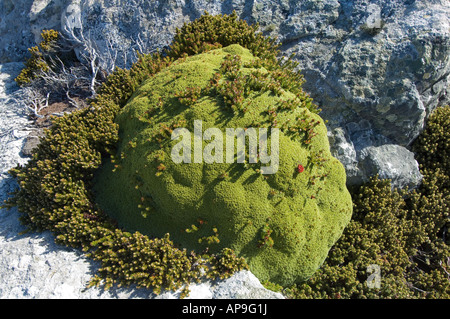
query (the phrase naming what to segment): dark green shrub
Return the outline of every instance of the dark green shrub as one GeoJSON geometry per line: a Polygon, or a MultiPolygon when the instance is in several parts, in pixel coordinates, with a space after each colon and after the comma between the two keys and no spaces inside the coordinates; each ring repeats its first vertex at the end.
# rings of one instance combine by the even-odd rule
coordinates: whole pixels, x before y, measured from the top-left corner
{"type": "Polygon", "coordinates": [[[450,225],[450,185],[449,181],[450,107],[437,108],[428,120],[426,129],[414,143],[413,148],[420,163],[423,176],[423,183],[419,189],[411,192],[392,189],[389,181],[374,177],[370,183],[352,191],[354,203],[354,214],[351,222],[338,242],[331,250],[322,268],[307,282],[287,290],[291,297],[296,298],[440,298],[445,299],[450,297],[450,239],[448,232],[450,225]],[[381,288],[369,288],[366,281],[370,275],[367,268],[371,265],[379,265],[381,272],[381,288]]]}
{"type": "Polygon", "coordinates": [[[25,67],[16,78],[15,80],[19,85],[23,85],[29,83],[37,77],[40,72],[44,71],[44,72],[48,71],[50,67],[48,63],[48,57],[55,53],[55,49],[57,45],[60,36],[58,32],[54,30],[44,30],[41,32],[41,36],[43,39],[38,46],[31,47],[28,50],[31,56],[25,63],[25,67]]]}
{"type": "Polygon", "coordinates": [[[185,54],[192,55],[205,52],[215,48],[224,47],[234,44],[238,44],[250,50],[252,54],[264,60],[272,61],[270,63],[277,63],[278,45],[275,44],[275,40],[263,36],[257,32],[259,27],[257,24],[249,26],[244,20],[239,20],[235,11],[230,15],[220,15],[212,16],[206,12],[200,18],[192,22],[186,24],[180,29],[177,28],[174,38],[169,50],[168,55],[174,58],[182,57],[185,54]]]}

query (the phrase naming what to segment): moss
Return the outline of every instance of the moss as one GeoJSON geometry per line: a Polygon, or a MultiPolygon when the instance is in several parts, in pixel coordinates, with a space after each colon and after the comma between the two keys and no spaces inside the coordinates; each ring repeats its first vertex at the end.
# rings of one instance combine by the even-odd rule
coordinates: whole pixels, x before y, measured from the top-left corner
{"type": "MultiPolygon", "coordinates": [[[[341,164],[331,156],[324,123],[318,115],[309,111],[304,100],[298,98],[279,83],[273,73],[263,67],[255,68],[255,58],[250,51],[239,45],[232,45],[214,50],[177,61],[138,87],[129,101],[116,117],[120,130],[120,140],[113,162],[105,163],[96,181],[97,202],[125,228],[158,237],[169,231],[174,242],[200,253],[207,246],[212,253],[230,247],[240,256],[244,257],[252,270],[260,279],[285,284],[302,281],[310,277],[323,261],[330,247],[339,237],[350,218],[352,209],[350,196],[345,186],[345,172],[341,164]],[[175,127],[185,127],[194,132],[193,120],[202,120],[203,132],[210,127],[221,128],[225,142],[225,128],[283,127],[280,136],[280,167],[276,174],[264,176],[258,172],[263,164],[239,163],[207,163],[175,164],[171,158],[171,151],[176,141],[172,141],[170,133],[175,127]],[[298,119],[315,124],[308,127],[307,134],[299,134],[295,124],[298,119]],[[295,99],[296,107],[285,109],[282,102],[295,99]],[[263,236],[264,245],[259,242],[264,229],[270,229],[270,236],[263,236]],[[297,168],[299,162],[304,163],[306,170],[299,175],[297,168]],[[260,86],[254,87],[254,77],[259,77],[260,86]],[[275,121],[268,110],[277,113],[275,121]],[[282,196],[268,196],[275,191],[282,196]],[[204,221],[201,226],[198,222],[199,218],[204,221]]],[[[202,150],[208,143],[204,140],[202,150]]]]}

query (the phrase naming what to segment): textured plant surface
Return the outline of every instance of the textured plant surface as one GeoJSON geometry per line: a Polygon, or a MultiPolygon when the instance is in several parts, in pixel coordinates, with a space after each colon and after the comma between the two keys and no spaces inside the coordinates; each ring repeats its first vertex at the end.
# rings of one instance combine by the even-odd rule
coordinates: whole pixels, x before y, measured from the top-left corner
{"type": "MultiPolygon", "coordinates": [[[[305,94],[294,95],[289,89],[300,92],[299,83],[292,83],[280,76],[280,69],[270,69],[271,61],[265,66],[265,60],[255,58],[246,48],[236,44],[178,60],[147,81],[134,92],[133,96],[116,117],[120,130],[120,140],[112,161],[102,167],[95,186],[98,196],[98,203],[126,228],[159,237],[169,231],[173,240],[185,247],[199,252],[208,247],[213,253],[228,247],[246,259],[251,271],[259,278],[286,285],[308,279],[322,263],[332,245],[339,238],[352,213],[351,198],[345,186],[345,172],[340,162],[331,156],[324,122],[318,115],[309,111],[310,101],[305,94]],[[280,128],[279,149],[279,170],[274,174],[263,175],[259,172],[265,164],[250,162],[248,155],[245,163],[227,163],[225,151],[219,163],[175,163],[171,157],[171,150],[179,141],[172,141],[171,132],[177,128],[185,128],[194,133],[194,120],[202,120],[203,132],[209,128],[221,128],[220,149],[225,144],[225,128],[280,128]],[[306,167],[300,174],[298,169],[299,162],[306,167]]],[[[204,140],[202,150],[212,143],[204,140]]]]}
{"type": "Polygon", "coordinates": [[[354,214],[352,220],[345,230],[343,235],[332,249],[323,266],[309,281],[285,291],[293,298],[437,298],[446,299],[450,297],[450,238],[448,231],[450,224],[450,171],[449,167],[450,121],[450,107],[440,107],[430,116],[425,130],[415,142],[413,148],[420,163],[423,176],[423,183],[420,188],[411,192],[392,189],[389,180],[380,180],[374,177],[370,183],[352,191],[354,202],[354,214]],[[371,265],[378,265],[380,270],[380,288],[369,287],[366,281],[372,273],[367,269],[371,265]]]}

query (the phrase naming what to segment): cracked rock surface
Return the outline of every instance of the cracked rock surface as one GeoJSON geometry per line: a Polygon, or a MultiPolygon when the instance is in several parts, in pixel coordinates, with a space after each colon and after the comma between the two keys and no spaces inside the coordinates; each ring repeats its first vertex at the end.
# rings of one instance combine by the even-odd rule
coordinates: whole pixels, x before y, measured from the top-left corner
{"type": "MultiPolygon", "coordinates": [[[[115,63],[119,66],[130,66],[135,49],[151,52],[168,47],[177,27],[197,18],[206,10],[211,14],[230,14],[234,9],[240,18],[250,23],[259,23],[262,33],[277,38],[282,44],[281,49],[286,56],[293,55],[306,79],[304,87],[322,109],[322,118],[327,119],[330,137],[342,140],[340,144],[332,145],[333,154],[346,165],[349,184],[360,184],[370,177],[364,163],[366,148],[388,149],[379,147],[386,145],[399,145],[389,157],[398,162],[404,160],[406,169],[415,171],[398,179],[398,170],[384,170],[383,174],[392,180],[395,187],[415,187],[422,182],[414,156],[402,157],[423,128],[427,117],[437,106],[449,103],[450,63],[450,0],[256,0],[197,0],[133,1],[75,0],[26,0],[22,1],[5,0],[0,3],[0,62],[21,61],[26,56],[26,49],[38,42],[41,30],[50,28],[61,31],[70,39],[70,30],[87,34],[104,57],[112,45],[120,53],[115,63]]],[[[109,69],[111,61],[103,60],[104,68],[109,69]]],[[[80,57],[83,51],[79,47],[75,49],[80,57]]]]}

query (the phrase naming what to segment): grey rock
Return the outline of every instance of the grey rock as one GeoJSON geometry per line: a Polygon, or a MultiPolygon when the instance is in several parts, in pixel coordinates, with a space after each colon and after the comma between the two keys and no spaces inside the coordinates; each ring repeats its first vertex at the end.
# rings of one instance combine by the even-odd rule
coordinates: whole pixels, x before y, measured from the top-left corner
{"type": "Polygon", "coordinates": [[[338,127],[328,132],[328,137],[330,142],[332,155],[340,160],[346,170],[348,185],[360,185],[369,181],[370,177],[377,175],[383,179],[390,179],[393,188],[406,188],[413,189],[420,185],[422,178],[418,164],[414,157],[414,153],[400,145],[394,144],[390,144],[386,137],[375,133],[369,122],[364,119],[357,123],[353,122],[348,123],[345,128],[338,127]]]}
{"type": "Polygon", "coordinates": [[[39,145],[40,141],[40,139],[43,135],[43,130],[41,129],[33,129],[27,136],[25,139],[24,144],[21,151],[23,156],[27,157],[31,157],[32,155],[32,151],[39,145]]]}
{"type": "Polygon", "coordinates": [[[360,174],[366,178],[361,182],[366,182],[368,181],[366,176],[373,176],[378,174],[381,179],[390,179],[393,187],[404,189],[411,189],[416,187],[420,183],[422,176],[419,171],[418,163],[414,159],[414,154],[402,146],[389,144],[387,144],[377,147],[370,146],[362,150],[360,154],[359,169],[364,173],[360,174]]]}
{"type": "Polygon", "coordinates": [[[40,34],[43,29],[51,29],[60,30],[61,13],[64,7],[68,4],[69,0],[24,0],[20,1],[10,0],[4,0],[0,2],[0,63],[14,62],[21,61],[27,56],[27,48],[36,45],[40,40],[40,34]]]}
{"type": "Polygon", "coordinates": [[[297,4],[291,7],[290,14],[286,21],[282,22],[280,32],[283,36],[283,41],[288,42],[300,39],[305,37],[318,36],[326,32],[328,27],[334,23],[339,18],[341,6],[338,0],[328,0],[326,1],[298,1],[297,4]]]}
{"type": "Polygon", "coordinates": [[[16,153],[19,154],[23,146],[24,140],[31,130],[31,122],[27,116],[27,112],[14,101],[14,94],[19,89],[13,79],[19,74],[22,67],[22,63],[12,63],[0,64],[0,152],[0,176],[6,175],[7,171],[18,164],[26,163],[27,158],[23,156],[17,156],[16,153]]]}
{"type": "MultiPolygon", "coordinates": [[[[414,172],[404,176],[404,182],[391,169],[380,172],[364,169],[368,160],[361,151],[370,147],[391,152],[391,148],[378,148],[384,145],[397,145],[408,148],[423,129],[426,118],[438,105],[448,103],[450,64],[450,1],[340,1],[339,17],[326,27],[320,25],[304,36],[292,42],[288,40],[283,47],[286,53],[295,53],[306,79],[305,88],[323,110],[321,116],[329,121],[329,133],[332,150],[346,167],[349,185],[368,179],[370,171],[391,178],[396,186],[405,185],[417,186],[421,181],[417,163],[411,155],[406,158],[407,166],[414,172]],[[366,162],[357,164],[361,159],[366,162]],[[333,144],[335,140],[341,144],[333,144]]],[[[395,156],[390,153],[385,160],[398,162],[395,156]]],[[[306,20],[303,25],[311,25],[306,20]]],[[[298,31],[304,30],[300,24],[298,31]]]]}
{"type": "Polygon", "coordinates": [[[328,138],[330,142],[331,149],[332,155],[340,161],[344,166],[346,171],[347,179],[347,184],[353,185],[361,183],[361,173],[358,167],[358,157],[353,143],[346,132],[343,128],[338,127],[328,132],[328,138]]]}
{"type": "Polygon", "coordinates": [[[230,278],[224,281],[219,282],[214,290],[213,298],[218,299],[266,299],[264,298],[273,299],[284,299],[284,296],[280,293],[269,291],[266,290],[255,276],[249,271],[241,271],[234,275],[230,278]]]}
{"type": "MultiPolygon", "coordinates": [[[[218,280],[201,283],[190,286],[190,292],[187,299],[282,299],[286,298],[282,294],[265,289],[258,279],[249,271],[245,270],[236,273],[230,278],[223,280],[218,280]]],[[[155,298],[159,299],[170,299],[179,298],[180,291],[174,292],[165,292],[155,298]]]]}
{"type": "Polygon", "coordinates": [[[285,46],[286,52],[293,52],[301,63],[301,68],[306,78],[305,87],[316,101],[323,107],[323,116],[329,120],[332,127],[342,127],[351,122],[358,122],[362,119],[369,121],[374,131],[385,137],[392,143],[408,147],[422,130],[427,115],[446,97],[449,77],[450,32],[449,27],[450,7],[448,1],[340,1],[341,7],[339,17],[325,28],[316,29],[307,36],[285,46]]]}
{"type": "MultiPolygon", "coordinates": [[[[53,28],[62,31],[69,39],[71,35],[63,30],[83,30],[103,57],[107,56],[111,47],[119,53],[113,64],[105,57],[99,62],[107,69],[113,65],[127,68],[136,56],[132,53],[138,48],[147,53],[163,49],[169,45],[177,27],[200,16],[206,10],[212,14],[237,12],[240,18],[252,23],[258,22],[263,33],[279,39],[283,53],[287,55],[293,53],[306,80],[304,87],[323,110],[321,116],[329,121],[330,137],[336,129],[344,129],[348,146],[355,148],[350,158],[344,158],[348,152],[340,155],[341,162],[348,163],[361,158],[360,153],[365,148],[393,144],[408,148],[422,130],[427,116],[438,106],[449,102],[448,94],[450,67],[450,0],[392,0],[275,0],[198,0],[125,1],[83,0],[26,0],[19,2],[5,0],[0,5],[0,62],[22,59],[26,54],[26,49],[38,41],[40,31],[45,28],[53,28]]],[[[367,178],[364,170],[355,170],[347,164],[349,184],[367,178]]],[[[83,48],[77,47],[78,56],[82,56],[83,48]]],[[[336,150],[339,145],[331,145],[336,150]]]]}

